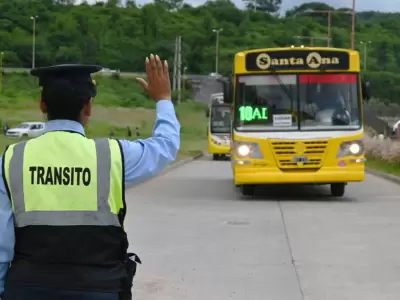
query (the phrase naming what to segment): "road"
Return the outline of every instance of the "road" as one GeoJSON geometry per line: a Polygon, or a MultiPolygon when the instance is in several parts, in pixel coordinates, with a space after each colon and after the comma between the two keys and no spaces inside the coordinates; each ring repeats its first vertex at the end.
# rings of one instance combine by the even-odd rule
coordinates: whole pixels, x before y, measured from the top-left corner
{"type": "Polygon", "coordinates": [[[126,226],[132,249],[141,256],[143,264],[140,268],[135,282],[134,299],[157,300],[345,300],[400,300],[400,205],[399,186],[368,174],[365,182],[350,184],[344,198],[337,200],[330,197],[328,187],[307,188],[301,187],[283,187],[271,189],[267,198],[264,191],[254,199],[244,199],[233,188],[230,162],[214,162],[205,158],[179,167],[161,176],[127,191],[128,212],[126,226]]]}

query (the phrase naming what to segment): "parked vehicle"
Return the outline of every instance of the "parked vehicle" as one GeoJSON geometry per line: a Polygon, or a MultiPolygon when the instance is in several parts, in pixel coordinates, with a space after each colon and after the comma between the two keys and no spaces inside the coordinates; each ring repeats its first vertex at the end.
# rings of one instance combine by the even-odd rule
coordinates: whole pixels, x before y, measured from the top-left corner
{"type": "Polygon", "coordinates": [[[222,75],[218,73],[214,72],[213,72],[208,75],[211,77],[221,77],[222,75]]]}
{"type": "Polygon", "coordinates": [[[17,138],[30,137],[34,137],[38,136],[42,134],[45,128],[45,123],[43,122],[25,122],[13,128],[8,129],[6,133],[6,137],[17,138]]]}
{"type": "Polygon", "coordinates": [[[118,70],[113,70],[108,68],[104,68],[100,70],[100,72],[109,73],[116,73],[117,71],[118,70]]]}
{"type": "Polygon", "coordinates": [[[400,120],[398,121],[393,125],[392,130],[392,135],[397,136],[398,134],[398,129],[400,124],[400,120]]]}

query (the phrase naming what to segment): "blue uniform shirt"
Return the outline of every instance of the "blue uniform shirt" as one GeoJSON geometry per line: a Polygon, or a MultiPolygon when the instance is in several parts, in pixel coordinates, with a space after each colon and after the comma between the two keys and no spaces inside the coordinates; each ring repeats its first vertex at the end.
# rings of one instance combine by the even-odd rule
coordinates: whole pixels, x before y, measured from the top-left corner
{"type": "MultiPolygon", "coordinates": [[[[171,101],[165,100],[160,100],[156,106],[156,119],[152,137],[144,140],[138,140],[132,141],[124,140],[120,140],[124,156],[125,172],[125,184],[131,184],[140,182],[156,174],[162,170],[170,163],[174,161],[180,146],[180,125],[176,117],[174,107],[171,101]]],[[[10,264],[14,255],[15,234],[12,209],[10,200],[7,194],[1,175],[2,171],[0,167],[0,296],[4,290],[4,280],[10,264]]],[[[47,122],[46,127],[46,131],[54,131],[65,130],[78,132],[84,134],[84,130],[81,124],[73,121],[63,120],[55,120],[47,122]]],[[[0,163],[2,163],[2,157],[0,163]]]]}

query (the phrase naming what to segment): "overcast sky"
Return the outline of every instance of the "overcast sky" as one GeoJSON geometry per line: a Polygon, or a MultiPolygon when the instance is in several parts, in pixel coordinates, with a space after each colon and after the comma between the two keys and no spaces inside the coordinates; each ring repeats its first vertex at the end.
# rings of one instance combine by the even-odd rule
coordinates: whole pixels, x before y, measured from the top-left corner
{"type": "MultiPolygon", "coordinates": [[[[400,0],[356,0],[356,10],[360,11],[363,10],[370,10],[386,12],[400,12],[400,0]]],[[[321,0],[317,2],[324,2],[334,7],[351,7],[352,3],[352,0],[321,0]]],[[[286,10],[292,8],[293,6],[312,1],[298,0],[283,0],[282,10],[286,10]]],[[[207,0],[184,0],[184,1],[193,5],[198,5],[203,4],[207,0]]],[[[243,7],[243,3],[242,0],[232,0],[239,7],[243,7]]],[[[137,4],[141,4],[153,2],[148,0],[136,0],[137,4]]],[[[88,2],[96,2],[96,0],[88,0],[88,2]]],[[[80,3],[80,0],[76,1],[80,3]]]]}

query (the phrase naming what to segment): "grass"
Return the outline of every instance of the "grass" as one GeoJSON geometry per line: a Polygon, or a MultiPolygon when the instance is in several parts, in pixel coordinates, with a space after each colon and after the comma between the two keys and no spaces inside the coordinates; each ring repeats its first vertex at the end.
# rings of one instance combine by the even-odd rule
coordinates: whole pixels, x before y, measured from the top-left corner
{"type": "MultiPolygon", "coordinates": [[[[127,127],[131,127],[132,139],[140,138],[142,139],[151,136],[155,118],[155,102],[150,100],[133,78],[118,78],[111,76],[97,76],[95,78],[98,88],[98,95],[95,99],[95,107],[89,123],[85,130],[88,137],[93,138],[109,136],[112,128],[115,138],[127,139],[127,127]],[[137,131],[140,136],[135,136],[137,131]]],[[[37,85],[37,79],[32,77],[25,73],[5,73],[2,78],[3,88],[0,94],[0,118],[2,126],[6,124],[11,127],[22,122],[35,121],[45,121],[44,116],[38,111],[40,90],[37,85]]],[[[175,107],[181,124],[181,148],[178,155],[178,159],[189,157],[197,154],[205,149],[207,140],[205,132],[207,120],[205,116],[205,110],[203,105],[191,101],[187,101],[175,107]]],[[[0,135],[0,149],[4,150],[7,145],[18,141],[0,135]]]]}
{"type": "Polygon", "coordinates": [[[390,174],[397,176],[400,176],[400,164],[395,164],[383,161],[384,160],[372,159],[368,158],[366,164],[367,167],[378,171],[390,174]]]}

